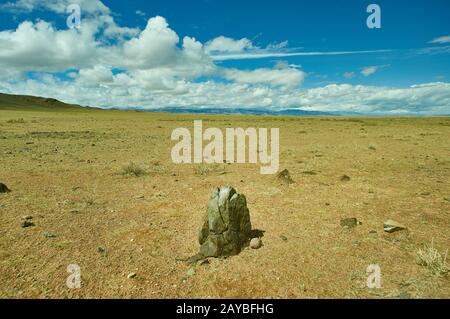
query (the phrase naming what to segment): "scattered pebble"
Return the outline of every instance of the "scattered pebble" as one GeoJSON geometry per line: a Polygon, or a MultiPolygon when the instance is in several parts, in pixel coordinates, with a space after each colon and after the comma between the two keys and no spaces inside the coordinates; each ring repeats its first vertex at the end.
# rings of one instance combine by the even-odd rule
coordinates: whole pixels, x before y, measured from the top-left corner
{"type": "Polygon", "coordinates": [[[261,248],[262,244],[262,240],[259,238],[255,238],[251,239],[250,243],[250,247],[253,249],[257,249],[261,248]]]}
{"type": "Polygon", "coordinates": [[[45,238],[55,238],[56,236],[56,235],[50,232],[44,232],[43,234],[45,238]]]}
{"type": "Polygon", "coordinates": [[[340,225],[343,227],[348,227],[346,228],[353,227],[354,227],[362,223],[358,221],[357,218],[344,218],[340,220],[340,225]]]}
{"type": "Polygon", "coordinates": [[[103,247],[99,246],[97,249],[97,252],[101,253],[105,253],[106,251],[107,250],[103,247]]]}
{"type": "Polygon", "coordinates": [[[283,241],[287,241],[288,239],[286,236],[282,235],[280,235],[280,237],[283,241]]]}
{"type": "Polygon", "coordinates": [[[32,227],[30,226],[35,226],[35,224],[30,220],[25,220],[21,223],[21,227],[23,228],[32,227]]]}
{"type": "Polygon", "coordinates": [[[136,273],[132,272],[133,273],[129,273],[127,277],[129,279],[135,278],[137,275],[136,273]]]}
{"type": "Polygon", "coordinates": [[[10,190],[5,184],[1,183],[0,184],[0,193],[6,193],[10,192],[10,190]]]}
{"type": "Polygon", "coordinates": [[[389,220],[385,222],[384,223],[384,231],[390,233],[406,229],[406,226],[403,225],[393,220],[389,220]]]}
{"type": "Polygon", "coordinates": [[[290,173],[287,169],[284,169],[284,170],[277,174],[277,178],[284,183],[288,185],[294,183],[293,179],[291,178],[290,173]]]}
{"type": "Polygon", "coordinates": [[[350,181],[351,179],[349,176],[344,174],[344,176],[343,174],[340,178],[341,181],[347,182],[345,181],[350,181]]]}

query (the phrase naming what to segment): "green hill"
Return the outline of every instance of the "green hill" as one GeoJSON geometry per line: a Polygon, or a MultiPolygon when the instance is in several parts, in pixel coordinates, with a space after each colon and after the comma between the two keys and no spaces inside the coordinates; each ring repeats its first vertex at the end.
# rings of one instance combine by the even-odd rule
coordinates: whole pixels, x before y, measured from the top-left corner
{"type": "Polygon", "coordinates": [[[65,110],[69,111],[84,110],[92,109],[89,107],[83,107],[79,105],[72,104],[68,104],[52,98],[37,97],[33,96],[21,95],[15,95],[0,93],[0,110],[4,110],[43,111],[58,111],[65,110]]]}

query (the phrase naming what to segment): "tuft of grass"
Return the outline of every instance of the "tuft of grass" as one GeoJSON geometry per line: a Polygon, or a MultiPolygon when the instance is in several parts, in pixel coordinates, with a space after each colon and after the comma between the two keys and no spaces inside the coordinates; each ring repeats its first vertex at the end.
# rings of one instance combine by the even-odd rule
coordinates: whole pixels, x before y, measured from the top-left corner
{"type": "Polygon", "coordinates": [[[441,275],[443,276],[447,274],[449,270],[449,268],[446,261],[448,253],[448,248],[443,256],[436,248],[435,249],[433,243],[433,239],[430,246],[426,245],[422,248],[417,251],[418,263],[421,265],[426,267],[432,274],[440,276],[441,275]]]}
{"type": "Polygon", "coordinates": [[[17,118],[19,119],[11,119],[7,121],[7,123],[12,124],[23,124],[27,122],[22,118],[17,118]]]}
{"type": "Polygon", "coordinates": [[[122,175],[128,175],[138,177],[146,175],[147,173],[146,169],[140,165],[133,162],[128,163],[130,164],[125,165],[122,169],[122,175]]]}

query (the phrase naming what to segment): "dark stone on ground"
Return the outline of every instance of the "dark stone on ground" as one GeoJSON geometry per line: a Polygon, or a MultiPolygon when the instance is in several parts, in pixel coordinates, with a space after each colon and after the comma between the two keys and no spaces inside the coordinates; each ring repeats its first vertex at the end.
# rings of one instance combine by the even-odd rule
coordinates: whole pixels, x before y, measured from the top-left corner
{"type": "Polygon", "coordinates": [[[28,220],[24,220],[21,224],[21,227],[23,228],[32,227],[30,226],[35,226],[35,224],[31,221],[27,219],[28,220]]]}
{"type": "Polygon", "coordinates": [[[358,218],[344,218],[340,220],[340,225],[343,227],[354,227],[358,225],[359,223],[357,219],[358,218]]]}
{"type": "Polygon", "coordinates": [[[287,185],[294,183],[293,179],[291,178],[290,173],[287,169],[284,169],[284,170],[277,174],[277,178],[282,182],[287,185]]]}
{"type": "Polygon", "coordinates": [[[0,193],[7,193],[11,191],[5,184],[1,183],[0,184],[0,193]]]}

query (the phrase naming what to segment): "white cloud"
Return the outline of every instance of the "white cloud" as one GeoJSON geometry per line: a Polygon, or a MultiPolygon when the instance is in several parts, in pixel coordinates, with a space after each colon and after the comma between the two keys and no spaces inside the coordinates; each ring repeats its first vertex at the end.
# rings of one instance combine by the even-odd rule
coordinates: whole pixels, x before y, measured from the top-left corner
{"type": "Polygon", "coordinates": [[[356,85],[356,86],[345,84],[339,85],[335,84],[308,90],[301,95],[300,104],[305,106],[310,105],[310,107],[304,107],[304,109],[310,109],[322,111],[357,112],[375,114],[450,114],[450,84],[438,82],[402,88],[379,87],[356,85]]]}
{"type": "Polygon", "coordinates": [[[361,70],[361,74],[366,77],[373,74],[377,72],[378,68],[377,66],[368,66],[370,67],[365,67],[361,70]]]}
{"type": "Polygon", "coordinates": [[[441,44],[446,43],[450,43],[450,35],[446,36],[442,36],[434,39],[430,41],[428,42],[430,43],[436,43],[441,44]]]}
{"type": "Polygon", "coordinates": [[[94,37],[94,30],[93,26],[86,23],[80,31],[74,29],[70,29],[57,31],[48,23],[44,21],[39,21],[36,23],[25,21],[19,25],[15,31],[0,31],[0,66],[6,68],[13,68],[24,71],[59,71],[71,68],[78,68],[93,63],[97,53],[96,48],[98,44],[94,37]]]}
{"type": "Polygon", "coordinates": [[[238,83],[255,84],[264,84],[274,86],[284,86],[289,87],[296,86],[300,85],[303,81],[305,76],[304,72],[295,68],[287,68],[277,69],[262,68],[251,70],[227,69],[224,70],[225,77],[238,83]]]}
{"type": "Polygon", "coordinates": [[[240,52],[246,50],[253,49],[255,48],[252,43],[249,39],[245,38],[238,40],[222,36],[221,36],[209,41],[205,45],[205,51],[208,53],[219,53],[240,52]]]}
{"type": "Polygon", "coordinates": [[[355,77],[355,73],[353,72],[346,72],[342,75],[347,79],[351,79],[355,77]]]}
{"type": "Polygon", "coordinates": [[[140,10],[137,10],[135,11],[136,15],[142,16],[140,17],[145,17],[146,15],[146,13],[140,10]]]}
{"type": "Polygon", "coordinates": [[[80,6],[82,14],[103,14],[110,15],[110,9],[106,6],[99,0],[18,0],[16,1],[9,1],[2,5],[0,5],[0,9],[12,11],[25,11],[30,12],[34,10],[47,10],[52,11],[58,13],[66,13],[67,7],[71,4],[77,4],[80,6]]]}
{"type": "Polygon", "coordinates": [[[305,51],[283,50],[258,49],[240,52],[220,53],[211,53],[211,58],[216,61],[231,60],[259,59],[268,58],[294,57],[297,56],[318,56],[341,55],[365,54],[376,53],[385,53],[392,52],[392,50],[375,50],[353,51],[313,51],[309,52],[305,51]]]}
{"type": "Polygon", "coordinates": [[[167,21],[163,18],[158,16],[150,19],[145,29],[141,32],[137,38],[133,38],[124,44],[123,49],[125,64],[129,64],[129,66],[140,68],[149,68],[168,65],[174,61],[176,57],[176,46],[179,41],[178,35],[168,27],[167,21]]]}
{"type": "Polygon", "coordinates": [[[369,66],[362,68],[361,73],[363,76],[367,77],[375,73],[382,68],[384,68],[388,66],[389,65],[378,65],[376,66],[369,66]]]}
{"type": "MultiPolygon", "coordinates": [[[[205,107],[234,107],[247,108],[264,107],[268,109],[297,108],[333,112],[358,112],[378,114],[392,113],[413,114],[450,114],[450,84],[438,82],[404,88],[375,87],[334,84],[306,90],[300,87],[306,75],[299,65],[290,64],[286,61],[277,61],[275,67],[246,70],[216,66],[215,61],[220,60],[274,57],[358,54],[362,53],[385,52],[390,50],[361,51],[301,52],[286,48],[287,42],[272,44],[264,48],[258,47],[246,38],[237,40],[221,36],[204,44],[186,35],[182,40],[163,17],[150,18],[144,30],[122,27],[116,24],[109,9],[99,1],[73,0],[69,3],[80,3],[87,14],[79,30],[57,29],[46,21],[23,22],[14,30],[0,31],[0,92],[54,97],[66,102],[101,107],[136,107],[148,109],[166,106],[205,107]],[[37,72],[32,79],[23,75],[27,71],[37,72]],[[55,72],[65,72],[66,77],[61,77],[55,72]],[[227,81],[215,81],[215,76],[227,81]],[[207,80],[198,81],[209,76],[214,76],[207,80]]],[[[64,7],[70,1],[36,0],[20,0],[13,5],[10,1],[1,7],[13,10],[29,10],[44,9],[66,14],[64,7]]],[[[366,77],[385,66],[371,66],[361,71],[366,77]]],[[[354,76],[354,72],[347,72],[347,77],[354,76]]]]}

